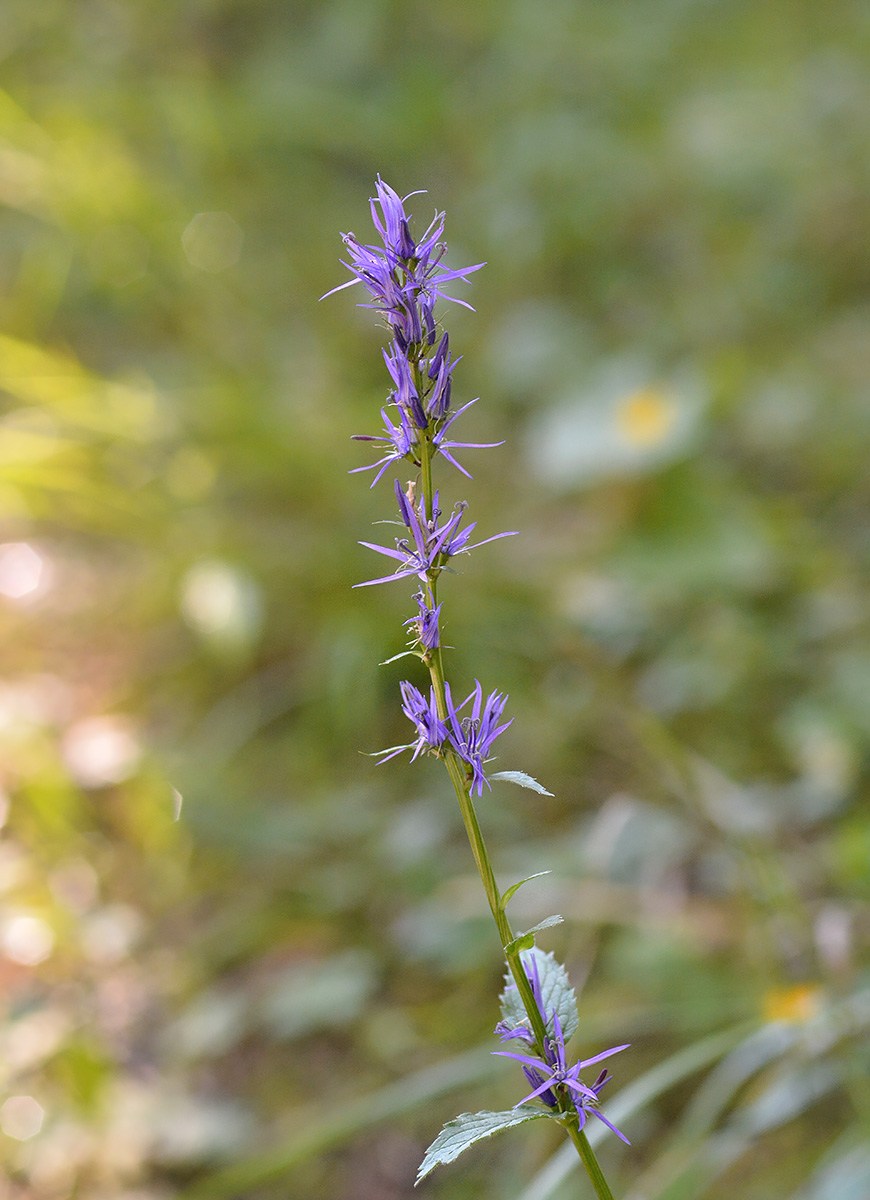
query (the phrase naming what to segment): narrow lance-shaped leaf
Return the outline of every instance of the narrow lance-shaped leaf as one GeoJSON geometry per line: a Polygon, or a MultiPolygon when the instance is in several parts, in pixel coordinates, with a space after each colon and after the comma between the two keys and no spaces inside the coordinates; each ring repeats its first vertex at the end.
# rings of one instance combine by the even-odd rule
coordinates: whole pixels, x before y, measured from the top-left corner
{"type": "MultiPolygon", "coordinates": [[[[502,907],[505,907],[509,901],[524,884],[532,880],[553,873],[549,870],[539,872],[535,873],[521,880],[507,889],[501,899],[502,907]]],[[[495,775],[490,778],[495,778],[495,775]]]]}
{"type": "Polygon", "coordinates": [[[559,1117],[559,1113],[537,1108],[520,1108],[499,1112],[482,1111],[475,1113],[463,1113],[453,1120],[448,1122],[427,1150],[418,1172],[416,1183],[418,1183],[438,1165],[452,1162],[465,1150],[476,1143],[506,1129],[538,1119],[559,1117]]]}
{"type": "Polygon", "coordinates": [[[553,796],[553,794],[546,789],[532,777],[526,773],[521,771],[503,771],[488,775],[489,780],[501,780],[514,783],[522,787],[546,796],[553,796]]]}

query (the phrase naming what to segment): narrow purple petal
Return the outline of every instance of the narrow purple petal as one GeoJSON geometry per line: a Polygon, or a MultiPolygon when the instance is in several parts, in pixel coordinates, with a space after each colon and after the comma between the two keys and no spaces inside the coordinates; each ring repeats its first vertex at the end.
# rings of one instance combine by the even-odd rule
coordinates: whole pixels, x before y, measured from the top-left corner
{"type": "Polygon", "coordinates": [[[407,561],[408,555],[399,551],[363,541],[359,541],[358,544],[403,562],[407,561]]]}
{"type": "Polygon", "coordinates": [[[465,551],[470,551],[488,543],[505,537],[518,535],[520,531],[508,531],[488,538],[471,546],[465,547],[465,551]]]}
{"type": "Polygon", "coordinates": [[[546,1071],[551,1073],[551,1068],[548,1064],[537,1058],[521,1055],[513,1052],[501,1051],[492,1051],[492,1055],[507,1057],[515,1060],[523,1064],[533,1067],[537,1069],[546,1071]]]}
{"type": "Polygon", "coordinates": [[[597,1096],[595,1092],[575,1079],[566,1076],[562,1081],[566,1086],[593,1101],[597,1101],[597,1096]]]}
{"type": "Polygon", "coordinates": [[[589,1110],[600,1120],[606,1125],[626,1144],[631,1145],[630,1140],[604,1116],[597,1108],[589,1110]]]}
{"type": "Polygon", "coordinates": [[[581,1070],[627,1048],[629,1048],[630,1044],[625,1044],[607,1050],[591,1058],[580,1061],[577,1065],[581,1070]]]}
{"type": "Polygon", "coordinates": [[[341,284],[319,297],[319,300],[324,299],[361,281],[357,278],[353,279],[341,284]]]}
{"type": "Polygon", "coordinates": [[[438,450],[444,458],[457,468],[466,478],[473,479],[472,474],[462,466],[445,447],[444,444],[438,444],[438,450]]]}
{"type": "Polygon", "coordinates": [[[529,1101],[550,1090],[552,1085],[552,1079],[547,1079],[537,1088],[514,1105],[513,1108],[517,1108],[529,1101]]]}

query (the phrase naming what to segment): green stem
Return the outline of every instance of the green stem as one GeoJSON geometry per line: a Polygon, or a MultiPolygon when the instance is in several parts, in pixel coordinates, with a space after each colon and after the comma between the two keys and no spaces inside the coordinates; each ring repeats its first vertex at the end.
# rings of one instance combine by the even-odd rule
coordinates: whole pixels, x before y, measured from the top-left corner
{"type": "Polygon", "coordinates": [[[574,1144],[598,1196],[599,1200],[615,1200],[602,1172],[596,1157],[584,1132],[578,1128],[576,1122],[565,1123],[565,1127],[569,1137],[574,1144]]]}
{"type": "MultiPolygon", "coordinates": [[[[498,932],[507,964],[517,988],[540,1054],[544,1058],[547,1039],[546,1019],[539,1009],[519,951],[511,946],[515,939],[507,916],[471,796],[470,779],[461,758],[449,747],[442,757],[455,792],[471,849],[498,932]]],[[[563,1124],[579,1155],[600,1200],[614,1200],[586,1135],[579,1129],[576,1113],[570,1100],[560,1099],[560,1107],[565,1117],[563,1124]]],[[[439,717],[442,721],[448,720],[442,650],[440,646],[422,656],[429,669],[439,717]]],[[[428,435],[420,439],[420,462],[424,520],[432,519],[434,503],[432,484],[432,447],[428,435]]],[[[437,606],[437,572],[430,575],[427,585],[429,607],[437,606]]],[[[418,364],[414,364],[415,382],[422,397],[422,373],[418,364]]]]}

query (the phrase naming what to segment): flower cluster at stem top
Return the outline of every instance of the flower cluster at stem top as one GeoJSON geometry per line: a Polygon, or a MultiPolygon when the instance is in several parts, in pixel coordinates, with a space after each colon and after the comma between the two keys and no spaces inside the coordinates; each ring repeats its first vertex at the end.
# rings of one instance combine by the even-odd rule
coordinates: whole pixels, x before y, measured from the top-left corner
{"type": "MultiPolygon", "coordinates": [[[[390,467],[404,461],[422,470],[440,455],[467,477],[470,473],[453,457],[455,449],[492,447],[503,443],[460,442],[451,438],[453,424],[476,400],[453,409],[453,372],[460,359],[451,356],[448,333],[440,334],[434,306],[440,298],[472,307],[442,290],[451,280],[462,280],[485,264],[451,270],[442,266],[444,214],[439,212],[418,242],[411,234],[403,199],[378,177],[371,208],[372,220],[383,245],[364,245],[351,233],[343,234],[352,279],[327,294],[361,283],[372,300],[361,305],[381,313],[392,335],[383,355],[392,388],[382,409],[383,433],[376,435],[356,435],[356,440],[375,443],[382,455],[376,462],[353,471],[374,470],[373,487],[390,467]]],[[[430,665],[441,647],[440,616],[442,605],[435,600],[435,582],[453,557],[517,532],[504,532],[471,544],[476,522],[463,525],[467,502],[457,502],[447,516],[442,513],[438,490],[429,496],[416,481],[404,488],[393,480],[402,531],[393,548],[365,541],[360,544],[394,561],[391,573],[354,585],[360,587],[415,577],[422,586],[415,594],[419,613],[405,621],[420,658],[430,665]]],[[[412,760],[424,753],[454,753],[466,765],[469,788],[479,796],[489,783],[483,769],[493,743],[511,722],[498,723],[507,698],[495,691],[484,700],[480,684],[457,706],[444,680],[440,705],[434,687],[428,700],[411,683],[401,683],[402,708],[417,732],[416,742],[384,752],[381,763],[405,749],[412,750],[412,760]]]]}
{"type": "Polygon", "coordinates": [[[451,413],[452,373],[459,359],[449,357],[449,335],[445,332],[433,351],[437,336],[435,302],[441,298],[472,308],[466,303],[441,291],[444,282],[465,278],[484,264],[449,271],[440,264],[447,247],[440,239],[444,226],[444,213],[438,213],[421,240],[416,243],[410,233],[403,200],[378,177],[377,196],[370,201],[373,221],[384,247],[362,245],[352,233],[342,234],[351,261],[343,263],[355,278],[330,291],[327,295],[361,282],[373,298],[373,303],[360,305],[382,313],[394,338],[383,354],[393,386],[381,415],[384,423],[383,434],[355,436],[355,440],[375,442],[384,453],[378,461],[354,471],[376,470],[373,487],[391,464],[406,460],[419,468],[423,439],[427,440],[433,454],[440,454],[469,478],[469,473],[451,454],[456,448],[484,448],[504,444],[453,441],[446,436],[454,421],[476,402],[475,398],[451,413]],[[397,412],[394,419],[387,410],[393,406],[397,412]]]}

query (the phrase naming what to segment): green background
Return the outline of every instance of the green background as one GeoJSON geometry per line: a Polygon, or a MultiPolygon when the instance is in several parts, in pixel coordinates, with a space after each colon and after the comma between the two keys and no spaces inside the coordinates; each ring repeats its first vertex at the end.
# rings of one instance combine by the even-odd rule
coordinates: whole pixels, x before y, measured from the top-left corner
{"type": "Polygon", "coordinates": [[[463,696],[475,679],[511,694],[497,767],[530,772],[554,798],[498,784],[478,806],[501,881],[549,869],[512,902],[519,928],[558,910],[567,920],[540,940],[567,962],[580,995],[579,1055],[625,1041],[605,1109],[633,1142],[603,1141],[601,1159],[617,1195],[647,1200],[862,1200],[870,1191],[868,1040],[870,637],[868,598],[870,16],[862,4],[723,0],[510,0],[308,3],[273,0],[5,0],[0,17],[0,515],[0,770],[6,819],[0,846],[0,1198],[170,1200],[179,1197],[540,1200],[592,1194],[579,1173],[555,1181],[556,1133],[537,1124],[479,1147],[411,1191],[417,1164],[443,1121],[462,1110],[509,1108],[523,1093],[519,1070],[490,1055],[502,966],[449,786],[435,763],[360,757],[409,736],[398,706],[402,621],[414,610],[406,584],[351,592],[380,566],[356,541],[380,539],[371,522],[396,517],[389,482],[346,473],[371,453],[349,435],[376,432],[387,388],[380,330],[353,290],[316,302],[342,279],[340,230],[370,240],[369,199],[378,173],[409,200],[418,234],[444,208],[451,266],[488,263],[440,314],[456,351],[455,400],[482,399],[454,428],[501,449],[460,454],[475,480],[442,471],[445,507],[465,498],[482,534],[521,530],[464,560],[442,589],[449,676],[463,696]]]}

